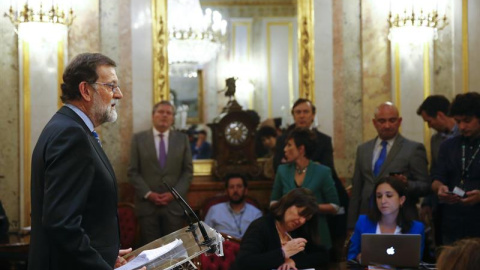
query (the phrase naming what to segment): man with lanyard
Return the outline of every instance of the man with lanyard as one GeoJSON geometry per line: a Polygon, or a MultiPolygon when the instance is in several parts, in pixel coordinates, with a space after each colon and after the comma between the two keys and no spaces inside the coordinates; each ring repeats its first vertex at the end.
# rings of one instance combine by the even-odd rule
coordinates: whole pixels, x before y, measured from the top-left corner
{"type": "Polygon", "coordinates": [[[213,205],[208,211],[205,218],[205,223],[220,232],[228,234],[237,238],[241,238],[252,221],[262,216],[262,212],[254,206],[245,201],[245,197],[248,191],[246,177],[239,174],[232,174],[226,176],[225,183],[226,191],[229,201],[213,205]]]}
{"type": "Polygon", "coordinates": [[[480,94],[472,92],[457,95],[450,108],[450,116],[454,118],[458,126],[461,135],[446,140],[440,147],[438,159],[438,166],[434,168],[432,188],[441,203],[443,203],[442,212],[442,236],[443,244],[451,244],[457,240],[469,237],[480,237],[480,159],[479,155],[480,147],[480,94]]]}

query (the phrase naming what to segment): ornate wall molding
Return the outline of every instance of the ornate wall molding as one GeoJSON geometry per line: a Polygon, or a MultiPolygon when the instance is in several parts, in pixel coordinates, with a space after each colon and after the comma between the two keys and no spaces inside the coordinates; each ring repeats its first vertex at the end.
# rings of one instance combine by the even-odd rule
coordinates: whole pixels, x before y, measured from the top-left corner
{"type": "Polygon", "coordinates": [[[153,51],[153,102],[154,104],[162,100],[169,100],[169,81],[168,76],[169,72],[167,46],[168,46],[167,21],[167,0],[152,0],[152,11],[153,51]]]}
{"type": "Polygon", "coordinates": [[[315,101],[314,90],[314,57],[313,42],[314,38],[313,25],[313,17],[314,11],[313,0],[304,0],[300,1],[297,1],[297,14],[299,34],[298,46],[299,72],[299,97],[308,98],[313,102],[315,101]]]}

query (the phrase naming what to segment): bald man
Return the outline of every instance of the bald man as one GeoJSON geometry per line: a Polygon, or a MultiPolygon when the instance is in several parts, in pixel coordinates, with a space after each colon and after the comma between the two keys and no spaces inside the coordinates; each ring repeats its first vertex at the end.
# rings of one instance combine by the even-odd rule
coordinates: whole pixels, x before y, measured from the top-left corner
{"type": "Polygon", "coordinates": [[[430,181],[428,173],[428,167],[425,147],[420,143],[409,140],[405,138],[398,132],[402,121],[397,108],[391,102],[385,102],[378,106],[375,110],[372,121],[378,135],[377,137],[358,146],[357,150],[354,175],[352,181],[352,196],[350,202],[348,217],[348,228],[353,229],[359,215],[367,213],[370,202],[369,200],[376,182],[383,176],[393,175],[403,181],[408,186],[407,199],[404,205],[405,209],[409,215],[415,218],[419,215],[416,207],[419,197],[426,195],[430,189],[430,181]]]}

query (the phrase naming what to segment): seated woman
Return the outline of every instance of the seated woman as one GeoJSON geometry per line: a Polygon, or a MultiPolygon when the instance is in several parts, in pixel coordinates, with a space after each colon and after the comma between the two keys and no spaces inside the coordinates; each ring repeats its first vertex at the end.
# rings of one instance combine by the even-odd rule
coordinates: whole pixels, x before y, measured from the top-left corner
{"type": "Polygon", "coordinates": [[[339,200],[336,188],[332,177],[332,173],[329,167],[322,165],[311,160],[311,158],[314,153],[316,146],[315,134],[310,129],[304,128],[296,128],[287,135],[284,151],[287,163],[279,166],[275,178],[271,195],[271,204],[291,190],[300,187],[306,188],[311,190],[315,196],[318,207],[321,214],[319,217],[319,229],[321,244],[330,250],[331,246],[331,238],[325,214],[336,214],[339,207],[339,200]]]}
{"type": "Polygon", "coordinates": [[[329,256],[325,247],[319,244],[319,238],[316,214],[319,210],[315,198],[310,190],[303,188],[298,188],[291,191],[271,206],[270,213],[252,222],[243,237],[233,268],[238,270],[242,269],[269,270],[274,269],[285,270],[293,268],[312,268],[327,265],[329,256]]]}
{"type": "Polygon", "coordinates": [[[408,218],[405,214],[402,207],[406,199],[405,195],[406,189],[405,184],[401,181],[392,176],[380,178],[374,187],[368,216],[364,215],[360,215],[355,227],[354,232],[352,236],[347,258],[349,260],[356,260],[361,263],[361,235],[364,233],[389,234],[420,234],[422,237],[422,242],[421,250],[423,254],[424,242],[424,225],[420,222],[408,218]]]}

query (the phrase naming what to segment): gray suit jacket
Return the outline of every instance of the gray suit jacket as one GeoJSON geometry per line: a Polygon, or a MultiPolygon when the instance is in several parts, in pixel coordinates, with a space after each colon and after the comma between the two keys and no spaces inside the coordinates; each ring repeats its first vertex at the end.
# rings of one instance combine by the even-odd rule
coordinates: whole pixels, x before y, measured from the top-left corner
{"type": "Polygon", "coordinates": [[[381,177],[388,176],[390,172],[404,172],[408,180],[408,189],[406,207],[413,207],[420,196],[424,196],[429,192],[431,183],[428,173],[428,165],[425,147],[420,143],[409,140],[399,134],[395,140],[380,171],[379,175],[374,177],[372,167],[372,162],[375,143],[376,138],[360,145],[357,149],[355,168],[354,175],[352,181],[352,194],[350,202],[348,221],[348,228],[354,228],[358,215],[367,213],[369,206],[369,200],[375,184],[381,177]]]}
{"type": "MultiPolygon", "coordinates": [[[[152,128],[145,131],[135,134],[132,140],[130,166],[128,170],[129,179],[135,189],[136,193],[135,200],[136,212],[138,216],[152,215],[158,206],[143,198],[150,191],[161,193],[169,191],[162,182],[165,182],[175,188],[185,199],[192,179],[193,168],[192,165],[192,157],[190,147],[187,136],[182,132],[171,130],[168,139],[168,150],[166,163],[164,169],[160,168],[156,152],[152,128]]],[[[183,211],[176,201],[172,201],[167,206],[170,213],[177,215],[182,215],[183,211]]]]}

